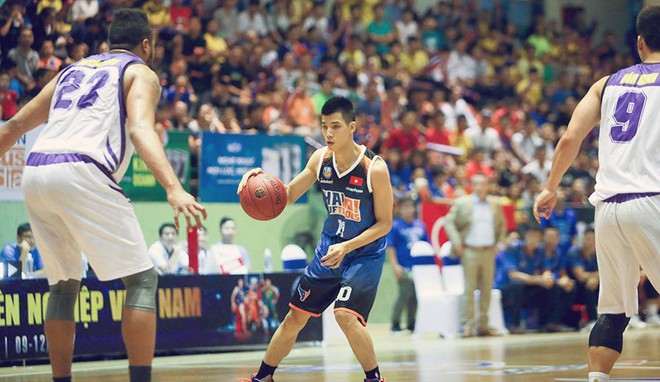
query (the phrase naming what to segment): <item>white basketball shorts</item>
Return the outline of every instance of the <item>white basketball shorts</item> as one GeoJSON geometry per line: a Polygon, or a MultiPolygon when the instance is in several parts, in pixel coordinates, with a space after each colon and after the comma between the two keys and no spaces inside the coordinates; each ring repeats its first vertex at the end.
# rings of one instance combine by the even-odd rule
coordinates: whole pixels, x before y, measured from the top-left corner
{"type": "Polygon", "coordinates": [[[636,198],[626,201],[599,202],[596,206],[595,222],[596,246],[600,283],[598,311],[602,314],[625,314],[630,317],[638,313],[638,301],[637,290],[640,279],[640,266],[656,289],[660,290],[660,195],[636,198]]]}
{"type": "Polygon", "coordinates": [[[112,179],[86,157],[76,154],[50,154],[32,153],[26,165],[23,181],[25,201],[31,226],[44,263],[44,268],[50,285],[69,279],[80,280],[82,275],[82,253],[86,256],[91,266],[100,280],[111,280],[134,274],[153,267],[140,226],[128,198],[112,179]]]}

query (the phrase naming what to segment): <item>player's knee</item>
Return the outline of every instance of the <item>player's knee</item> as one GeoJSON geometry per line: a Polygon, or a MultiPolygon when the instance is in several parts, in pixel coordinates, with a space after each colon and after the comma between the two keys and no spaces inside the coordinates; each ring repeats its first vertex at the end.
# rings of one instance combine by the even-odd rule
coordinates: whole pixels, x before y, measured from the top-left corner
{"type": "Polygon", "coordinates": [[[625,330],[630,319],[623,314],[602,314],[597,321],[592,330],[589,337],[589,347],[606,347],[620,353],[622,352],[623,342],[623,333],[625,330]]]}
{"type": "Polygon", "coordinates": [[[75,306],[80,286],[80,281],[70,279],[65,281],[61,281],[54,285],[50,285],[50,292],[46,312],[46,320],[66,320],[71,321],[75,319],[75,306]]]}
{"type": "Polygon", "coordinates": [[[300,331],[306,324],[309,319],[309,315],[303,313],[295,310],[290,310],[286,316],[282,324],[286,330],[291,330],[300,331]]]}
{"type": "Polygon", "coordinates": [[[355,315],[349,312],[341,310],[336,310],[334,313],[337,322],[341,329],[345,329],[349,328],[355,325],[359,325],[358,317],[355,315]]]}
{"type": "Polygon", "coordinates": [[[157,274],[154,268],[149,268],[151,269],[121,278],[126,288],[126,292],[125,307],[128,308],[147,311],[156,311],[156,292],[158,280],[157,274]]]}

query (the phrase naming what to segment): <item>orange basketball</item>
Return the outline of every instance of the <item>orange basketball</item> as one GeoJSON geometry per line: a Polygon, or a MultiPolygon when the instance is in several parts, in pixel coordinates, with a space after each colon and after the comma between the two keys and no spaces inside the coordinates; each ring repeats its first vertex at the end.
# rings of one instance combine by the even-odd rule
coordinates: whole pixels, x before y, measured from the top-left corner
{"type": "Polygon", "coordinates": [[[261,173],[250,177],[239,195],[241,205],[244,211],[251,217],[261,221],[270,220],[280,215],[286,206],[287,202],[287,197],[286,188],[282,181],[275,177],[264,173],[261,173]]]}

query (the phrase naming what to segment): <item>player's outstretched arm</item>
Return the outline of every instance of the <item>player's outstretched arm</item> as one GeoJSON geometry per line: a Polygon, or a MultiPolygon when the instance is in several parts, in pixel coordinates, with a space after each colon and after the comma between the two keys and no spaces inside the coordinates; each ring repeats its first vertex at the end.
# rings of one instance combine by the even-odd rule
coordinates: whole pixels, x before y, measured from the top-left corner
{"type": "Polygon", "coordinates": [[[390,178],[386,163],[382,160],[377,160],[373,165],[371,171],[371,175],[376,223],[354,238],[350,240],[336,244],[330,246],[326,255],[321,258],[322,265],[332,268],[338,268],[344,256],[350,252],[374,241],[387,234],[392,229],[393,211],[393,194],[391,186],[390,178]]]}
{"type": "Polygon", "coordinates": [[[556,190],[560,182],[563,175],[574,161],[579,151],[580,145],[586,136],[600,120],[600,110],[602,93],[608,77],[604,77],[592,85],[589,91],[579,103],[576,108],[572,116],[566,131],[558,143],[553,157],[551,169],[545,187],[536,200],[533,211],[536,220],[540,223],[540,217],[549,218],[553,208],[557,201],[556,190]]]}
{"type": "Polygon", "coordinates": [[[304,169],[286,186],[287,196],[287,204],[289,205],[293,204],[304,194],[305,194],[316,181],[317,177],[318,166],[321,160],[322,150],[320,149],[314,152],[308,161],[304,169]]]}
{"type": "Polygon", "coordinates": [[[50,81],[39,94],[18,111],[19,112],[0,128],[0,155],[4,155],[16,142],[21,136],[43,123],[47,121],[52,97],[60,74],[50,81]]]}
{"type": "Polygon", "coordinates": [[[193,224],[190,219],[194,218],[197,226],[201,225],[200,214],[206,220],[206,209],[196,202],[194,198],[183,189],[166,157],[159,138],[155,130],[155,108],[160,96],[161,88],[157,75],[145,65],[131,65],[126,70],[124,78],[124,86],[126,90],[126,110],[127,114],[126,127],[129,136],[135,147],[137,152],[165,190],[167,194],[168,201],[174,210],[175,223],[178,229],[178,215],[183,214],[189,226],[193,224]]]}

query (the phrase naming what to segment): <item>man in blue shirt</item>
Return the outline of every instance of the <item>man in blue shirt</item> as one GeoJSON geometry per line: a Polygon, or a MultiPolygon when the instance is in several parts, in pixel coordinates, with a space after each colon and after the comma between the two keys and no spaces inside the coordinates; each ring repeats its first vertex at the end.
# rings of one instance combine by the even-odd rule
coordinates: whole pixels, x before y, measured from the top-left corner
{"type": "Polygon", "coordinates": [[[573,244],[573,239],[577,232],[577,214],[575,210],[571,208],[565,208],[566,193],[562,188],[558,188],[557,193],[557,204],[552,213],[548,219],[541,219],[541,228],[553,227],[557,228],[559,232],[559,247],[560,255],[566,254],[573,244]]]}
{"type": "MultiPolygon", "coordinates": [[[[14,243],[10,243],[5,246],[0,254],[0,261],[5,262],[21,262],[22,270],[25,277],[31,277],[38,276],[43,267],[43,263],[35,242],[29,223],[24,223],[19,226],[17,230],[17,241],[14,243]]],[[[5,275],[0,275],[1,278],[5,275]]]]}
{"type": "Polygon", "coordinates": [[[540,247],[543,232],[537,227],[529,229],[525,234],[523,241],[510,246],[504,251],[502,261],[503,270],[497,286],[502,292],[504,309],[509,313],[510,319],[509,331],[514,334],[521,334],[522,330],[520,326],[522,308],[536,308],[540,309],[539,323],[546,331],[559,331],[559,322],[557,302],[559,288],[555,288],[555,281],[550,272],[545,272],[545,263],[544,255],[540,247]]]}
{"type": "Polygon", "coordinates": [[[595,322],[597,318],[597,309],[599,289],[600,282],[596,257],[595,230],[589,229],[584,233],[583,244],[580,246],[575,246],[570,249],[568,253],[568,270],[571,277],[576,280],[577,290],[576,302],[586,305],[586,312],[590,323],[595,322]]]}
{"type": "Polygon", "coordinates": [[[392,316],[392,332],[401,332],[400,322],[403,310],[406,309],[407,319],[407,327],[408,331],[414,331],[417,306],[416,292],[411,274],[413,262],[411,255],[411,248],[417,241],[429,241],[424,223],[416,217],[415,204],[411,198],[405,198],[399,202],[399,216],[394,219],[391,231],[388,236],[386,253],[392,265],[399,288],[399,294],[394,306],[392,316]]]}

